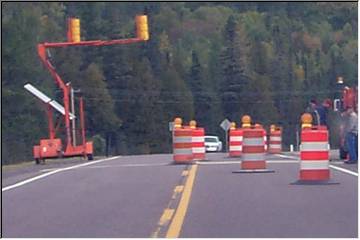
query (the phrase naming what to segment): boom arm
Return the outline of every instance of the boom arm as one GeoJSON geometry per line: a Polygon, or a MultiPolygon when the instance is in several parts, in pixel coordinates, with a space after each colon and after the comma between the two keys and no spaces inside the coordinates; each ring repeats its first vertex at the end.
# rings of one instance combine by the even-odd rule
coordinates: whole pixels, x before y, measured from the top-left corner
{"type": "MultiPolygon", "coordinates": [[[[65,42],[45,43],[38,44],[38,54],[42,62],[47,68],[54,79],[57,85],[62,89],[63,93],[63,97],[65,113],[65,122],[67,141],[68,147],[71,143],[70,125],[69,112],[69,101],[70,85],[65,83],[57,73],[54,66],[51,63],[47,56],[46,51],[49,48],[58,48],[74,46],[106,46],[120,44],[127,44],[140,42],[149,40],[147,21],[147,16],[141,15],[136,17],[136,23],[137,37],[135,38],[126,39],[104,40],[80,41],[80,35],[76,36],[78,41],[73,41],[71,37],[69,42],[65,42]]],[[[78,34],[80,34],[80,29],[78,29],[78,34]]]]}

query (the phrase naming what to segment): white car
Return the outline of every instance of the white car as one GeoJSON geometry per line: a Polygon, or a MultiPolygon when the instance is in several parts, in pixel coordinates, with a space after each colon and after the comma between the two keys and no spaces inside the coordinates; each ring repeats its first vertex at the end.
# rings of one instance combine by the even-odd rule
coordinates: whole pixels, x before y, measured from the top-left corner
{"type": "Polygon", "coordinates": [[[218,152],[222,151],[222,143],[217,136],[206,136],[204,137],[205,143],[205,148],[206,152],[218,152]]]}

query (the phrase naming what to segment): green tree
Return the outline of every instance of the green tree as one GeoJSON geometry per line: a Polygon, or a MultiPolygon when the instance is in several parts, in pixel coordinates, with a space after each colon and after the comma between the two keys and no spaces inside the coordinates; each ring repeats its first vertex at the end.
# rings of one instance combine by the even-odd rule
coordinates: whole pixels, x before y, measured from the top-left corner
{"type": "Polygon", "coordinates": [[[114,112],[114,103],[108,90],[107,89],[105,79],[100,67],[93,63],[86,68],[82,74],[82,79],[85,84],[81,85],[81,90],[83,93],[85,102],[86,122],[87,127],[89,134],[93,135],[97,131],[103,133],[111,129],[115,129],[119,128],[121,123],[118,118],[114,112]]]}
{"type": "Polygon", "coordinates": [[[210,122],[208,116],[211,111],[212,101],[213,97],[211,93],[211,89],[204,84],[204,80],[205,78],[204,74],[204,70],[201,64],[195,51],[192,51],[192,65],[190,69],[189,76],[189,82],[194,101],[194,105],[195,119],[198,123],[199,126],[207,126],[211,125],[211,120],[210,122]]]}
{"type": "Polygon", "coordinates": [[[223,76],[221,88],[222,93],[222,106],[225,117],[235,120],[240,118],[241,116],[249,111],[250,106],[249,106],[247,90],[250,80],[247,71],[248,68],[247,63],[247,41],[242,27],[237,24],[234,17],[230,16],[225,26],[224,33],[224,38],[225,46],[220,59],[222,67],[222,74],[223,76]]]}

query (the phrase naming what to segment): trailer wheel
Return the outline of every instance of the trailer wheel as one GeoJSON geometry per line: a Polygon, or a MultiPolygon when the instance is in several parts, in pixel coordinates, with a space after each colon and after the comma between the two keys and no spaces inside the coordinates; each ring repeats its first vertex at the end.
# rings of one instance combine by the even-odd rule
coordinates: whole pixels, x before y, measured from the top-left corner
{"type": "Polygon", "coordinates": [[[41,163],[40,162],[39,158],[35,158],[35,162],[37,165],[41,163]]]}
{"type": "Polygon", "coordinates": [[[88,161],[94,160],[93,159],[93,155],[91,154],[87,154],[88,161]]]}

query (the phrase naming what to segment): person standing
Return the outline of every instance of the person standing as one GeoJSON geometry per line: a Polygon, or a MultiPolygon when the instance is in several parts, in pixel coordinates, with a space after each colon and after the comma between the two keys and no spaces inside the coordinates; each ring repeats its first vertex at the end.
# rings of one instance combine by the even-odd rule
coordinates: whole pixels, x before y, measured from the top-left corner
{"type": "Polygon", "coordinates": [[[310,100],[309,105],[306,109],[305,112],[310,113],[312,117],[313,120],[312,123],[314,126],[319,125],[320,125],[320,117],[317,106],[317,101],[315,99],[311,99],[313,100],[310,100]]]}
{"type": "Polygon", "coordinates": [[[357,148],[358,144],[357,145],[358,139],[358,117],[356,113],[352,107],[349,107],[345,110],[344,114],[347,118],[346,124],[345,127],[345,144],[346,144],[349,155],[349,159],[346,163],[352,164],[353,163],[357,163],[358,159],[358,152],[357,148]]]}
{"type": "Polygon", "coordinates": [[[322,103],[322,104],[315,107],[316,110],[318,114],[318,125],[325,126],[328,128],[329,128],[327,121],[327,117],[329,110],[330,109],[332,104],[330,99],[325,99],[322,103]]]}

